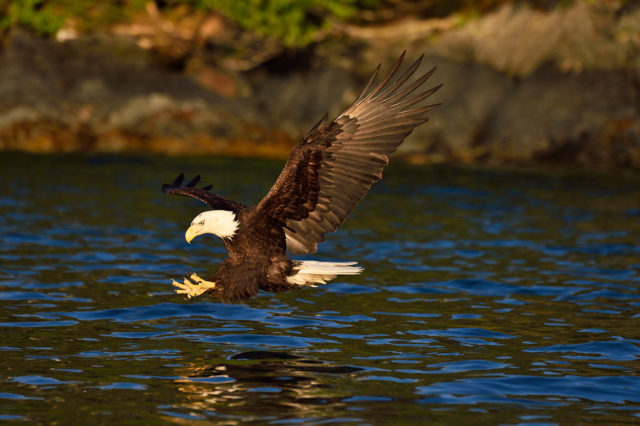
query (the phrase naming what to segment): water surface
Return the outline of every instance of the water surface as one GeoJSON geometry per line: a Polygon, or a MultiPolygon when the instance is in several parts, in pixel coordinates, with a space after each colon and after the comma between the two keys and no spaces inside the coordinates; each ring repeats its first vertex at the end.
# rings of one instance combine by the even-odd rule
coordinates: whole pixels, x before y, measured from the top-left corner
{"type": "Polygon", "coordinates": [[[192,271],[206,276],[226,256],[222,245],[212,236],[200,237],[188,246],[183,231],[204,206],[195,200],[161,195],[159,188],[183,170],[189,176],[199,173],[221,193],[244,203],[255,203],[268,189],[283,165],[278,161],[196,158],[37,156],[0,153],[0,365],[3,371],[0,393],[0,419],[43,423],[80,421],[159,423],[269,423],[414,424],[428,421],[521,424],[627,423],[640,421],[640,176],[633,172],[604,173],[499,171],[393,165],[338,233],[330,235],[314,259],[358,261],[367,269],[361,276],[342,277],[326,286],[279,294],[265,293],[243,305],[226,305],[205,297],[188,301],[172,292],[170,281],[192,271]]]}

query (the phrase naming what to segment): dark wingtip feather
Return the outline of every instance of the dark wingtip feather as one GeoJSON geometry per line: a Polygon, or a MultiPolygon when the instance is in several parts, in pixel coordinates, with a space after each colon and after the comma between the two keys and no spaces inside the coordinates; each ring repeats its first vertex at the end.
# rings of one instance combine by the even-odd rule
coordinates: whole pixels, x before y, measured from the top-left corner
{"type": "MultiPolygon", "coordinates": [[[[200,175],[196,176],[183,187],[181,185],[184,179],[184,173],[181,173],[174,181],[172,184],[162,184],[162,193],[175,193],[183,188],[194,188],[201,179],[200,175]]],[[[209,191],[214,185],[208,185],[200,189],[205,191],[209,191]]]]}
{"type": "Polygon", "coordinates": [[[184,173],[182,173],[170,184],[163,184],[162,187],[162,192],[165,193],[171,193],[176,188],[180,188],[181,184],[184,179],[184,173]]]}
{"type": "Polygon", "coordinates": [[[177,187],[181,186],[182,183],[184,179],[184,173],[180,173],[180,175],[176,178],[172,184],[172,186],[177,186],[177,187]]]}
{"type": "Polygon", "coordinates": [[[427,98],[436,92],[441,88],[443,84],[441,83],[412,98],[404,100],[394,104],[393,107],[398,107],[404,109],[406,109],[415,104],[418,103],[427,98]]]}
{"type": "Polygon", "coordinates": [[[193,187],[200,181],[200,175],[198,175],[195,177],[190,181],[186,184],[186,187],[192,188],[193,187]]]}
{"type": "Polygon", "coordinates": [[[428,79],[434,74],[437,69],[437,66],[433,66],[430,70],[425,73],[426,79],[428,79]]]}
{"type": "Polygon", "coordinates": [[[400,90],[404,84],[415,72],[419,67],[424,57],[423,53],[409,68],[405,70],[403,74],[399,77],[395,81],[370,100],[375,100],[387,96],[390,96],[381,102],[385,102],[390,99],[398,97],[403,97],[407,94],[411,93],[414,89],[422,84],[425,80],[429,78],[430,74],[428,73],[413,83],[407,88],[403,90],[400,90]]]}
{"type": "Polygon", "coordinates": [[[367,99],[368,98],[374,99],[379,94],[384,91],[385,88],[391,79],[399,69],[404,59],[406,52],[406,50],[402,52],[402,53],[385,78],[367,95],[367,99]]]}
{"type": "Polygon", "coordinates": [[[381,64],[378,64],[372,75],[361,94],[355,99],[351,106],[352,107],[357,104],[358,104],[364,99],[365,99],[368,94],[369,90],[375,81],[379,72],[381,68],[381,64]]]}

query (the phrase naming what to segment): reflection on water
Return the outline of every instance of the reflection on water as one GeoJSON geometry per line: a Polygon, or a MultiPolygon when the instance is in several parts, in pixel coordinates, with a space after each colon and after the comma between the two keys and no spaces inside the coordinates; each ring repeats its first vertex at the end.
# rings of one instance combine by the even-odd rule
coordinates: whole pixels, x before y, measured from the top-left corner
{"type": "Polygon", "coordinates": [[[231,415],[239,408],[246,410],[257,420],[261,418],[260,413],[268,412],[274,406],[286,408],[298,416],[309,417],[321,417],[326,409],[346,408],[342,398],[335,396],[327,396],[328,384],[323,383],[322,376],[331,375],[340,375],[351,376],[362,369],[350,366],[339,366],[329,365],[325,362],[303,358],[286,352],[266,351],[250,351],[232,355],[228,361],[213,365],[188,365],[178,368],[176,372],[181,377],[175,380],[179,385],[178,389],[187,395],[187,402],[175,409],[217,412],[219,416],[231,415]],[[238,363],[239,360],[247,362],[238,363]]]}
{"type": "Polygon", "coordinates": [[[258,200],[278,174],[281,162],[245,160],[89,157],[47,157],[1,154],[0,231],[3,243],[0,249],[0,364],[5,372],[0,398],[0,419],[43,423],[84,421],[89,414],[99,422],[213,421],[225,424],[307,422],[365,423],[478,422],[479,416],[488,423],[628,423],[640,420],[640,332],[640,175],[630,172],[589,176],[574,172],[534,173],[393,166],[337,235],[333,233],[315,258],[331,260],[358,260],[367,269],[362,276],[345,277],[327,286],[279,294],[265,293],[243,305],[225,305],[204,297],[189,302],[171,292],[170,279],[190,271],[211,272],[226,254],[214,237],[188,246],[181,237],[188,221],[203,207],[195,201],[161,196],[158,185],[180,171],[203,174],[229,197],[248,203],[258,200]]]}

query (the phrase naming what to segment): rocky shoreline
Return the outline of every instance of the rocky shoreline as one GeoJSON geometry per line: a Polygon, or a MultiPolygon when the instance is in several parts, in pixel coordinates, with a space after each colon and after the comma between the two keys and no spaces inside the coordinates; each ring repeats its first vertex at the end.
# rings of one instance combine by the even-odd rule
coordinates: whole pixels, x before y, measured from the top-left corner
{"type": "Polygon", "coordinates": [[[433,100],[444,105],[432,113],[430,122],[416,130],[397,153],[419,163],[514,164],[575,164],[590,167],[640,166],[640,7],[618,13],[597,2],[577,2],[574,6],[546,13],[509,6],[461,27],[442,21],[412,23],[370,32],[343,27],[340,34],[301,53],[283,52],[253,69],[241,71],[205,64],[177,71],[159,63],[152,50],[140,48],[133,39],[119,35],[84,36],[62,42],[44,39],[16,27],[5,39],[0,56],[0,149],[36,152],[156,152],[168,154],[217,154],[246,156],[285,157],[292,146],[326,111],[335,116],[356,95],[377,63],[382,62],[384,72],[405,47],[410,61],[424,51],[423,69],[438,66],[431,83],[445,83],[433,100]],[[520,31],[519,41],[512,38],[520,31]]]}

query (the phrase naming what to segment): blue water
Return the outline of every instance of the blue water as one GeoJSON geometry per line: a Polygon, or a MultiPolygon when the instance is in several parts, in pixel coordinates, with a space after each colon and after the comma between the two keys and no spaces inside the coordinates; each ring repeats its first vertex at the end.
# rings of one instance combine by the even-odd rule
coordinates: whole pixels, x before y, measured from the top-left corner
{"type": "Polygon", "coordinates": [[[277,161],[200,158],[43,156],[0,153],[0,365],[3,372],[0,393],[0,420],[48,423],[114,422],[147,423],[212,421],[227,424],[262,423],[416,424],[420,422],[514,424],[640,423],[640,176],[637,172],[517,171],[393,165],[338,233],[330,235],[314,259],[356,261],[366,268],[361,276],[342,277],[325,286],[280,294],[264,293],[242,305],[225,305],[206,297],[188,301],[172,292],[170,281],[192,271],[206,276],[226,256],[216,237],[200,237],[188,246],[183,231],[203,206],[191,199],[163,196],[158,188],[184,170],[188,176],[199,173],[221,193],[244,203],[254,203],[267,191],[283,164],[277,161]]]}

